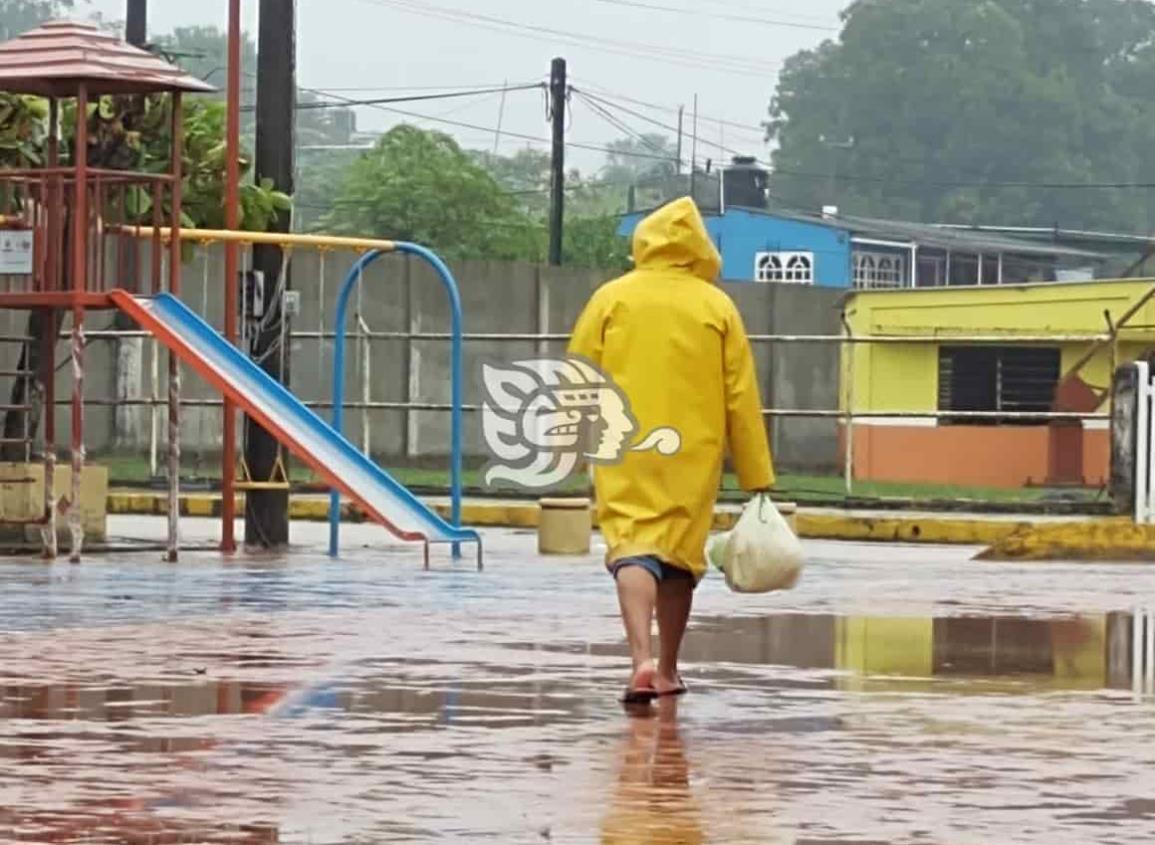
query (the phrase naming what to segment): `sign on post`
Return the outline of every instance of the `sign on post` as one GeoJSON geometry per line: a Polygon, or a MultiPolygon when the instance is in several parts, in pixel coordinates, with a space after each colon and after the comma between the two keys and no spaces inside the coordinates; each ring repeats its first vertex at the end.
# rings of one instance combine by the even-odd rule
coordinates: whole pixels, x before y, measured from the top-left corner
{"type": "Polygon", "coordinates": [[[29,230],[0,230],[0,275],[30,275],[33,271],[33,232],[29,230]]]}

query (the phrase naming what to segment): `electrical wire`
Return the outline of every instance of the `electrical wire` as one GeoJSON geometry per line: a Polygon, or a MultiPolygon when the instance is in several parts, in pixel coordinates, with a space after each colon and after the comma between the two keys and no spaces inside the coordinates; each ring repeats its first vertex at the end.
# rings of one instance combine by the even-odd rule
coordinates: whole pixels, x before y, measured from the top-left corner
{"type": "MultiPolygon", "coordinates": [[[[961,188],[1047,190],[1145,190],[1155,188],[1155,181],[1072,182],[1048,181],[960,179],[913,179],[901,177],[839,174],[837,178],[840,182],[923,188],[950,189],[961,188]]],[[[364,106],[393,114],[491,134],[497,132],[497,128],[389,107],[378,100],[366,102],[340,96],[330,90],[301,88],[306,91],[329,97],[336,101],[329,106],[364,106]]],[[[676,127],[663,123],[604,97],[573,87],[572,91],[613,126],[639,141],[643,141],[641,134],[595,108],[594,103],[603,104],[667,131],[676,132],[676,127]]],[[[615,150],[606,145],[567,141],[567,147],[633,158],[666,161],[672,160],[668,154],[615,150]]],[[[817,173],[775,166],[772,162],[756,157],[755,161],[775,174],[802,179],[831,180],[831,173],[817,173]]],[[[532,143],[551,145],[552,139],[501,129],[502,136],[532,143]]],[[[699,136],[698,144],[734,155],[744,154],[724,144],[699,136]]],[[[538,90],[541,84],[517,86],[517,90],[538,90]]],[[[500,93],[501,89],[484,91],[485,95],[500,93]]]]}
{"type": "Polygon", "coordinates": [[[613,127],[644,146],[648,147],[656,153],[663,154],[666,159],[681,164],[676,155],[671,156],[660,146],[644,135],[636,131],[615,117],[605,109],[576,89],[573,89],[578,95],[584,104],[613,127]]]}
{"type": "MultiPolygon", "coordinates": [[[[384,112],[492,134],[498,131],[497,127],[491,127],[389,107],[375,102],[366,106],[384,112]]],[[[618,152],[607,146],[581,142],[567,141],[566,146],[572,148],[638,158],[668,161],[670,156],[634,151],[618,152]]],[[[501,129],[501,134],[508,137],[546,145],[552,144],[552,139],[501,129]]],[[[352,104],[356,104],[355,100],[341,97],[332,92],[321,89],[301,89],[321,94],[352,104]]]]}
{"type": "MultiPolygon", "coordinates": [[[[572,81],[578,84],[588,92],[592,92],[611,97],[618,101],[624,102],[662,112],[675,115],[684,110],[684,106],[680,108],[675,106],[657,104],[650,101],[642,100],[614,91],[593,83],[583,77],[571,77],[572,81]]],[[[757,125],[738,122],[717,117],[704,113],[699,113],[699,119],[707,122],[741,130],[746,130],[762,135],[765,131],[765,127],[757,125]]]]}
{"type": "MultiPolygon", "coordinates": [[[[597,104],[601,104],[618,110],[657,127],[675,133],[679,132],[678,128],[658,121],[629,108],[597,96],[587,93],[575,88],[575,92],[590,106],[601,110],[597,104]]],[[[722,144],[710,140],[699,135],[697,139],[698,144],[708,146],[733,155],[744,155],[738,151],[722,144]]]]}
{"type": "Polygon", "coordinates": [[[752,73],[776,74],[782,62],[745,57],[721,55],[644,43],[624,41],[528,24],[462,10],[406,0],[360,0],[364,2],[465,25],[499,31],[523,37],[532,37],[540,41],[542,35],[547,35],[559,42],[627,56],[634,59],[646,59],[698,69],[748,76],[752,73]]]}
{"type": "MultiPolygon", "coordinates": [[[[488,83],[486,84],[466,84],[423,86],[342,86],[338,87],[328,86],[327,90],[337,92],[362,92],[409,91],[473,90],[482,89],[495,89],[500,91],[507,83],[488,83]]],[[[524,86],[531,87],[539,84],[531,81],[508,84],[510,88],[524,86]]]]}
{"type": "Polygon", "coordinates": [[[823,22],[830,20],[831,15],[819,15],[802,13],[793,10],[789,11],[779,8],[769,8],[765,0],[759,0],[755,2],[743,2],[739,0],[701,0],[703,8],[719,7],[761,13],[771,12],[776,15],[804,21],[823,22]]]}
{"type": "MultiPolygon", "coordinates": [[[[979,188],[1057,190],[1071,190],[1088,189],[1099,190],[1155,188],[1155,182],[1049,182],[970,180],[919,180],[885,177],[872,177],[840,174],[837,179],[848,181],[906,185],[910,186],[944,188],[974,187],[979,188]]],[[[676,132],[677,128],[653,119],[604,98],[575,89],[579,95],[588,100],[599,102],[666,130],[676,132]]],[[[771,163],[763,161],[759,162],[776,173],[795,177],[828,180],[832,177],[830,173],[812,173],[776,167],[771,163]]],[[[738,151],[725,145],[699,137],[698,143],[735,155],[742,155],[738,151]]]]}
{"type": "Polygon", "coordinates": [[[777,27],[795,28],[828,32],[838,32],[839,28],[826,25],[806,23],[726,13],[706,11],[702,8],[692,9],[642,2],[638,0],[591,0],[602,4],[664,12],[729,21],[777,27]]]}
{"type": "MultiPolygon", "coordinates": [[[[340,102],[312,101],[300,101],[294,105],[297,111],[380,105],[386,104],[431,101],[469,97],[476,97],[510,93],[527,90],[534,90],[544,88],[544,83],[534,83],[515,86],[441,92],[433,94],[360,99],[341,98],[340,102]]],[[[241,112],[255,112],[255,104],[241,106],[241,112]]],[[[310,93],[322,93],[317,90],[302,87],[300,90],[310,93]]]]}

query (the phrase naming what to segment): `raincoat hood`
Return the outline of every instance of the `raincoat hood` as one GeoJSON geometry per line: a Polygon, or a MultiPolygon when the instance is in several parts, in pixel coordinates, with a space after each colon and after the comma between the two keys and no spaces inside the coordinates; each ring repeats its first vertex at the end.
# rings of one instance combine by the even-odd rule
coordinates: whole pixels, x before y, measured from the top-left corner
{"type": "Polygon", "coordinates": [[[632,253],[636,269],[645,271],[654,270],[682,270],[711,283],[716,282],[722,266],[722,260],[710,237],[701,214],[692,199],[684,197],[662,207],[639,222],[633,237],[632,253]]]}

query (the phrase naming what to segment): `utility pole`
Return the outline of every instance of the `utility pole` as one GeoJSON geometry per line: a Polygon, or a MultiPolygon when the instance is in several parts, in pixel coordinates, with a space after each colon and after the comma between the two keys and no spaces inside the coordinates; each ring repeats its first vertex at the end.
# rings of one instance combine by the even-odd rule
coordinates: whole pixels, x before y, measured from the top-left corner
{"type": "Polygon", "coordinates": [[[508,80],[503,83],[502,92],[495,135],[493,153],[495,157],[498,155],[503,123],[504,112],[506,103],[508,80]]]}
{"type": "Polygon", "coordinates": [[[678,115],[677,154],[677,175],[681,175],[682,169],[683,131],[684,106],[680,105],[678,111],[678,115]]]}
{"type": "Polygon", "coordinates": [[[558,266],[562,265],[562,252],[564,213],[565,121],[566,103],[568,94],[566,61],[562,58],[555,58],[551,66],[550,89],[550,115],[552,122],[551,193],[549,258],[550,265],[558,266]]]}
{"type": "Polygon", "coordinates": [[[125,39],[131,45],[143,48],[147,42],[147,0],[127,0],[125,39]]]}
{"type": "MultiPolygon", "coordinates": [[[[278,190],[293,194],[295,124],[295,0],[260,0],[259,14],[256,111],[255,174],[258,180],[270,178],[278,190]]],[[[288,544],[289,532],[287,455],[276,439],[251,418],[245,417],[245,458],[251,482],[284,482],[284,487],[251,488],[246,495],[245,522],[245,543],[265,548],[278,548],[288,544]]],[[[255,361],[272,377],[283,384],[289,384],[289,330],[284,306],[290,283],[289,267],[279,246],[254,246],[253,267],[257,274],[252,294],[245,297],[253,327],[251,353],[255,361]]],[[[271,231],[288,232],[290,221],[279,215],[271,231]]]]}
{"type": "Polygon", "coordinates": [[[693,103],[693,123],[691,153],[690,172],[690,196],[696,203],[696,174],[698,122],[698,95],[695,93],[693,103]]]}

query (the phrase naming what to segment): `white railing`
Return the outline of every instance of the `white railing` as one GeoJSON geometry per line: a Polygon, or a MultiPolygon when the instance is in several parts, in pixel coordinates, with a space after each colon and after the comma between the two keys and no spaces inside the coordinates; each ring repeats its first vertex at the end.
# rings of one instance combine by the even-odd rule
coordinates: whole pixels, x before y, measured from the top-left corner
{"type": "Polygon", "coordinates": [[[1151,451],[1155,443],[1155,414],[1152,409],[1155,398],[1155,388],[1148,363],[1144,361],[1138,361],[1133,364],[1136,371],[1135,406],[1134,501],[1134,518],[1136,523],[1145,524],[1155,522],[1155,500],[1152,479],[1153,464],[1151,451]]]}

